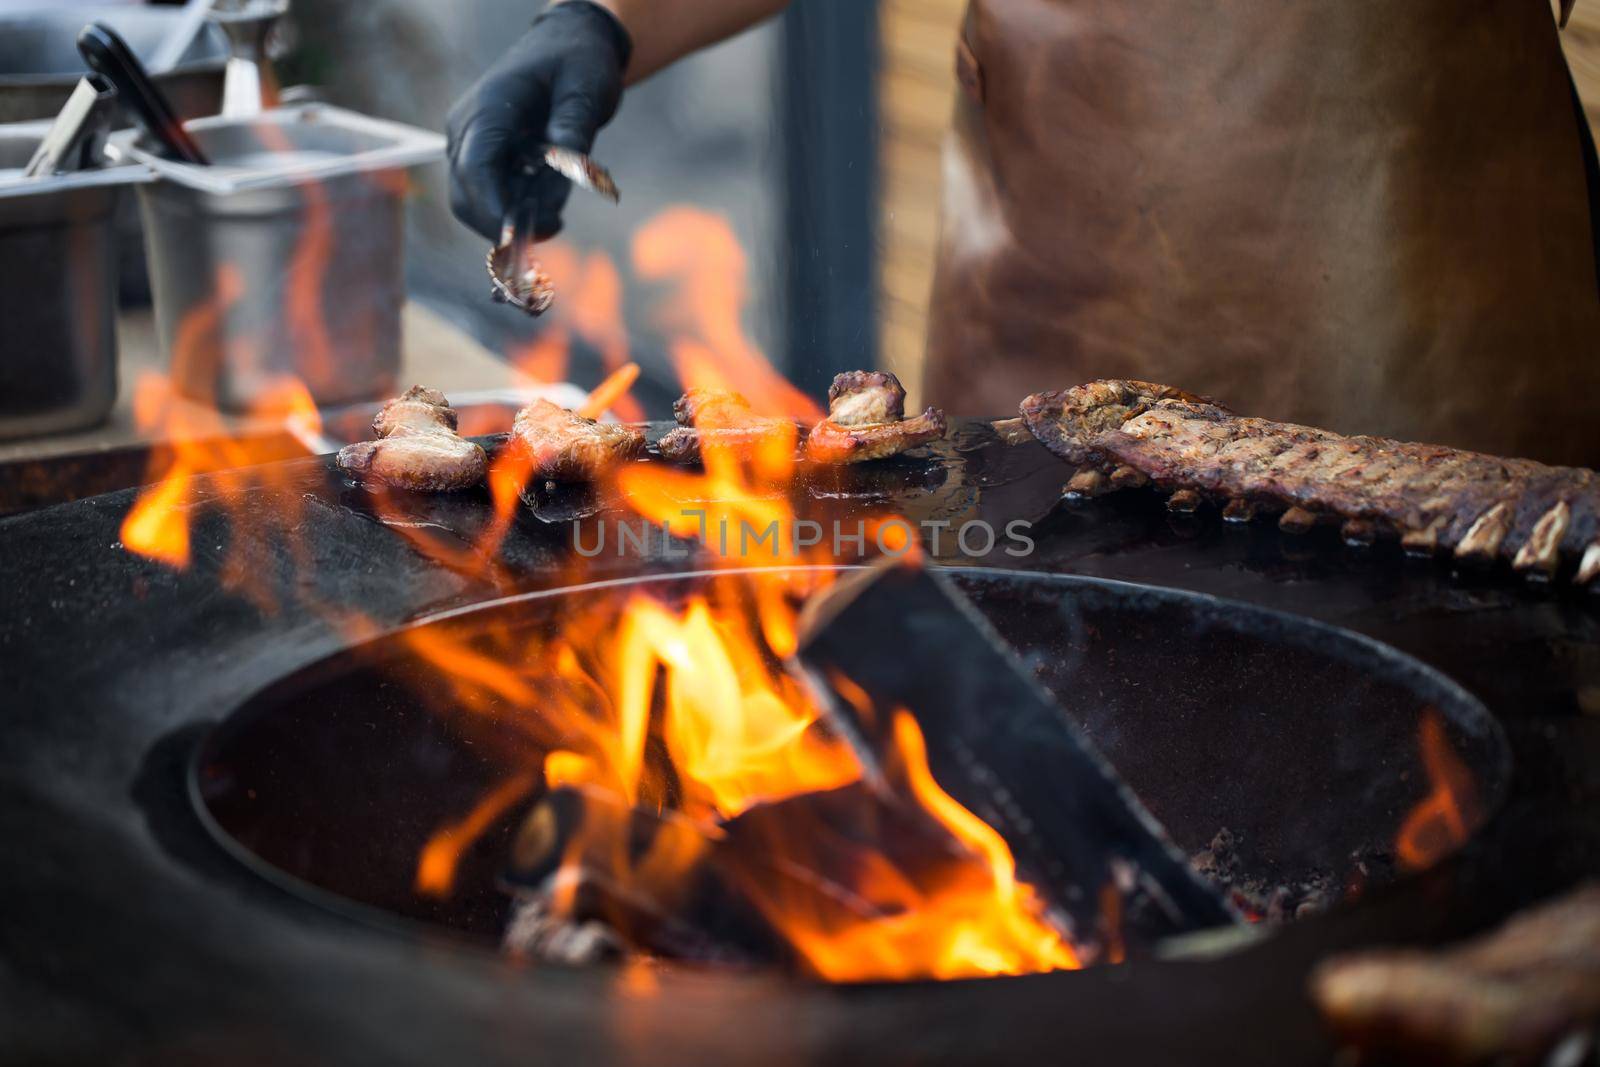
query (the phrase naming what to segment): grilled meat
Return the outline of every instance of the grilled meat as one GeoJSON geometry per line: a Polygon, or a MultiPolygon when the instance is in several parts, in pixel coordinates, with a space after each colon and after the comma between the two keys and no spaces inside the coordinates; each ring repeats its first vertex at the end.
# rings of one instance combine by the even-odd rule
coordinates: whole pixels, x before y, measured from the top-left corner
{"type": "Polygon", "coordinates": [[[822,463],[851,464],[886,458],[944,436],[947,422],[942,411],[930,407],[921,415],[908,419],[904,417],[905,392],[895,375],[882,372],[855,371],[837,375],[829,391],[830,415],[812,430],[807,441],[807,454],[822,463]]]}
{"type": "Polygon", "coordinates": [[[1277,513],[1284,530],[1298,533],[1320,522],[1341,521],[1346,539],[1363,543],[1381,536],[1398,537],[1409,551],[1428,553],[1447,550],[1464,563],[1510,562],[1520,573],[1552,577],[1565,561],[1577,561],[1576,581],[1587,584],[1600,574],[1600,473],[1374,437],[1346,437],[1319,429],[1240,416],[1211,401],[1167,387],[1132,381],[1104,381],[1027,398],[1020,408],[1029,430],[1058,456],[1082,468],[1067,488],[1086,495],[1150,482],[1173,494],[1173,507],[1193,508],[1204,500],[1226,504],[1231,518],[1277,513]]]}
{"type": "Polygon", "coordinates": [[[1600,886],[1591,886],[1518,917],[1486,937],[1446,952],[1372,951],[1337,958],[1321,966],[1312,976],[1311,993],[1325,1019],[1347,1041],[1362,1048],[1402,1053],[1436,1063],[1538,1063],[1563,1037],[1600,1019],[1600,886]]]}
{"type": "Polygon", "coordinates": [[[830,385],[828,397],[830,411],[829,418],[840,425],[851,426],[871,425],[896,422],[904,419],[905,390],[895,375],[885,372],[854,371],[838,374],[830,385]]]}
{"type": "Polygon", "coordinates": [[[794,438],[797,428],[791,420],[757,415],[745,397],[735,392],[704,388],[688,390],[674,405],[674,414],[678,427],[664,436],[657,445],[662,456],[670,461],[689,464],[701,462],[704,447],[723,450],[743,458],[771,442],[794,438]]]}
{"type": "Polygon", "coordinates": [[[644,433],[635,427],[601,423],[583,416],[540,398],[520,411],[513,423],[513,446],[526,449],[532,460],[532,478],[560,482],[594,481],[623,463],[639,458],[645,452],[646,444],[644,433]]]}
{"type": "Polygon", "coordinates": [[[734,391],[710,388],[691,388],[674,403],[673,412],[676,425],[686,428],[704,425],[708,430],[737,426],[754,417],[754,412],[746,397],[734,391]]]}
{"type": "Polygon", "coordinates": [[[488,460],[481,447],[456,435],[457,416],[442,393],[415,385],[400,397],[385,404],[374,418],[373,429],[380,440],[355,443],[339,451],[337,465],[347,472],[407,490],[435,492],[465,489],[483,481],[488,460]]]}

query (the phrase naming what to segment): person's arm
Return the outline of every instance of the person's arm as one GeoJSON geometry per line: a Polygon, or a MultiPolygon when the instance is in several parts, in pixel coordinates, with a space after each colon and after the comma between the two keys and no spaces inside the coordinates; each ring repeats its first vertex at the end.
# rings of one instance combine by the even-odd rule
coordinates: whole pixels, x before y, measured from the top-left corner
{"type": "Polygon", "coordinates": [[[697,49],[726,38],[787,6],[787,0],[554,0],[519,41],[500,57],[452,108],[447,125],[452,209],[459,219],[493,241],[512,197],[523,197],[536,203],[536,237],[544,240],[558,232],[571,183],[538,163],[544,145],[559,145],[588,155],[597,133],[614,115],[624,88],[697,49]]]}
{"type": "Polygon", "coordinates": [[[634,43],[633,57],[626,74],[626,84],[634,84],[695,51],[728,38],[778,13],[787,7],[791,0],[593,0],[614,14],[630,34],[634,43]]]}

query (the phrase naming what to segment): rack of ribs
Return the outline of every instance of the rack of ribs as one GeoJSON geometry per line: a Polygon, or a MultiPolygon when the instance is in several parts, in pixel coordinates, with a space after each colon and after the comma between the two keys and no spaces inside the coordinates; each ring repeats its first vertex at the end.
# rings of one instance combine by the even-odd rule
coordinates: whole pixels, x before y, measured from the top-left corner
{"type": "Polygon", "coordinates": [[[1050,451],[1080,468],[1066,488],[1083,496],[1151,484],[1172,494],[1167,506],[1182,511],[1217,502],[1229,521],[1247,521],[1263,514],[1278,514],[1281,528],[1300,533],[1319,523],[1339,521],[1346,540],[1362,543],[1397,536],[1408,551],[1425,555],[1448,551],[1464,563],[1489,564],[1502,559],[1529,577],[1552,578],[1573,562],[1575,582],[1589,586],[1600,573],[1600,473],[1369,436],[1345,436],[1310,427],[1240,416],[1212,401],[1171,387],[1136,381],[1101,380],[1067,390],[1031,395],[1020,405],[1024,424],[1050,451]]]}

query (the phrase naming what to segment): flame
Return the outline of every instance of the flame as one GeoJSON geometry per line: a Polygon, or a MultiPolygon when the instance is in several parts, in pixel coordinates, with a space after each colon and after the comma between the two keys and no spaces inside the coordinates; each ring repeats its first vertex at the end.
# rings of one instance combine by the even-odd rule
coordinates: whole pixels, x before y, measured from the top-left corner
{"type": "MultiPolygon", "coordinates": [[[[541,762],[544,785],[600,790],[644,811],[671,811],[699,822],[714,840],[721,826],[758,806],[860,784],[863,770],[851,749],[826,726],[808,694],[780,664],[761,631],[754,589],[728,574],[676,606],[644,592],[591,604],[550,636],[517,639],[502,633],[472,647],[417,631],[411,640],[456,686],[461,708],[498,723],[512,707],[528,733],[555,741],[541,762]]],[[[803,969],[830,981],[971,977],[1076,968],[1081,962],[1070,944],[1046,920],[1034,890],[1017,880],[1013,855],[1000,835],[943,791],[931,773],[921,732],[909,713],[894,713],[895,777],[913,813],[949,842],[949,850],[905,868],[876,850],[851,857],[847,893],[862,905],[840,910],[830,895],[795,891],[794,870],[827,870],[836,851],[826,834],[800,820],[784,824],[762,852],[783,857],[788,878],[752,875],[748,887],[753,901],[788,942],[803,969]]],[[[704,840],[661,834],[637,857],[613,808],[594,811],[566,844],[551,903],[571,907],[584,870],[597,863],[624,887],[648,899],[670,900],[707,856],[704,840]]],[[[521,775],[437,833],[418,859],[418,891],[447,894],[464,849],[528,791],[521,775]]]]}
{"type": "Polygon", "coordinates": [[[676,284],[675,293],[657,316],[666,333],[694,343],[691,348],[680,347],[678,363],[686,385],[700,384],[684,371],[684,353],[705,358],[718,372],[718,383],[745,395],[760,413],[790,415],[812,424],[821,418],[819,406],[777,373],[742,329],[742,314],[746,299],[746,258],[729,223],[721,216],[691,207],[676,207],[663,212],[636,232],[632,249],[635,272],[646,281],[676,284]]]}
{"type": "MultiPolygon", "coordinates": [[[[589,598],[549,628],[457,630],[438,625],[407,630],[401,638],[430,670],[425,696],[458,734],[503,770],[474,804],[435,829],[417,856],[414,890],[425,897],[454,892],[463,860],[475,842],[547,788],[604,789],[632,812],[669,813],[702,829],[703,835],[662,835],[638,856],[615,812],[586,821],[566,844],[555,903],[573,906],[576,866],[596,857],[661,899],[670,899],[712,852],[729,824],[789,802],[864,791],[863,767],[783,661],[796,652],[799,608],[828,584],[829,548],[796,539],[800,427],[821,417],[820,408],[776,373],[743,328],[747,263],[725,219],[691,208],[668,210],[637,233],[631,263],[639,278],[670,293],[656,316],[674,338],[668,349],[684,386],[738,390],[769,423],[754,442],[705,444],[700,471],[637,463],[618,472],[613,488],[636,514],[700,544],[719,569],[691,593],[671,601],[646,593],[589,598]]],[[[1029,973],[1079,965],[1072,948],[1047,921],[1001,837],[935,782],[915,720],[903,711],[894,713],[896,808],[946,846],[912,862],[874,846],[855,856],[839,888],[859,908],[823,908],[783,879],[752,881],[753,900],[792,947],[801,967],[831,981],[1029,973]]],[[[153,379],[138,384],[138,418],[171,438],[121,529],[127,550],[182,568],[202,546],[189,522],[208,507],[227,510],[234,532],[285,544],[298,567],[306,491],[297,475],[263,460],[280,458],[211,407],[179,398],[168,381],[153,379]]],[[[547,381],[565,379],[575,342],[596,350],[609,376],[592,393],[583,413],[636,417],[621,275],[607,257],[554,243],[540,253],[563,298],[544,331],[512,359],[522,372],[547,381]]],[[[329,199],[314,185],[304,195],[309,234],[295,253],[286,306],[291,331],[306,358],[305,379],[280,382],[247,415],[277,429],[289,418],[317,427],[316,387],[335,359],[320,302],[333,252],[329,199]]],[[[518,578],[499,554],[534,465],[514,441],[497,450],[488,477],[491,516],[471,538],[440,539],[419,528],[404,497],[371,487],[371,506],[396,534],[440,564],[498,587],[518,578]]],[[[188,313],[175,338],[174,364],[191,382],[218,353],[220,328],[244,289],[238,271],[222,269],[211,300],[188,313]]],[[[268,607],[273,593],[256,562],[231,543],[222,580],[268,607]]],[[[803,819],[775,843],[791,872],[826,857],[828,838],[807,836],[803,819]]],[[[889,548],[915,550],[909,525],[878,516],[865,526],[889,548]]],[[[312,605],[358,640],[378,625],[343,607],[312,605]]],[[[835,680],[864,716],[874,714],[863,691],[835,680]]],[[[309,583],[290,583],[290,594],[310,598],[309,583]]]]}
{"type": "Polygon", "coordinates": [[[182,509],[188,500],[193,472],[185,462],[175,461],[160,481],[140,496],[121,526],[121,541],[131,551],[176,567],[186,566],[190,558],[190,544],[187,518],[182,509]]]}
{"type": "Polygon", "coordinates": [[[641,752],[654,687],[648,684],[658,668],[665,673],[664,738],[673,764],[684,781],[686,812],[730,818],[757,802],[834,788],[858,779],[860,771],[847,747],[815,730],[819,714],[788,676],[767,666],[762,640],[752,627],[724,613],[719,617],[704,598],[694,598],[680,614],[642,597],[631,606],[625,624],[622,684],[632,701],[624,704],[624,725],[635,729],[631,752],[641,752]]]}
{"type": "Polygon", "coordinates": [[[153,374],[142,377],[135,385],[134,408],[136,423],[146,431],[159,429],[167,440],[152,456],[152,484],[140,492],[120,529],[121,542],[128,551],[180,568],[191,563],[189,512],[197,502],[198,476],[209,475],[208,486],[221,504],[237,513],[243,512],[247,495],[256,487],[281,498],[264,518],[281,523],[298,522],[304,503],[288,491],[291,476],[270,466],[273,461],[304,453],[304,449],[288,442],[280,429],[294,419],[317,432],[321,420],[310,394],[299,380],[286,377],[265,390],[237,425],[209,407],[177,395],[167,378],[153,374]],[[240,425],[256,427],[252,435],[235,429],[240,425]]]}
{"type": "MultiPolygon", "coordinates": [[[[795,538],[800,424],[821,415],[817,407],[775,373],[740,325],[746,263],[724,220],[681,208],[666,213],[637,234],[633,264],[642,277],[677,289],[662,320],[677,337],[670,350],[683,387],[740,391],[766,420],[761,434],[732,443],[703,436],[701,470],[637,463],[615,473],[615,488],[635,514],[698,543],[721,569],[699,592],[671,602],[643,592],[595,602],[535,635],[498,632],[459,638],[425,627],[409,638],[441,676],[453,682],[454,713],[474,724],[516,722],[522,735],[546,739],[539,767],[545,787],[593,790],[641,811],[672,812],[704,826],[708,839],[661,834],[637,857],[612,805],[591,811],[566,843],[550,902],[570,909],[588,863],[658,902],[685,886],[721,827],[759,807],[845,789],[863,781],[860,763],[782,662],[796,651],[798,607],[832,581],[829,572],[805,565],[832,560],[827,548],[795,538]]],[[[944,792],[933,778],[916,721],[900,712],[893,721],[903,801],[949,847],[938,857],[905,870],[884,851],[854,856],[846,892],[864,905],[841,912],[782,879],[755,878],[750,887],[756,903],[791,945],[802,967],[830,981],[1031,973],[1080,965],[1074,950],[1044,918],[1033,890],[1017,881],[1013,856],[998,834],[944,792]]],[[[574,331],[593,343],[611,321],[609,275],[597,262],[561,252],[546,263],[559,287],[588,276],[549,350],[564,349],[574,331]]],[[[451,884],[445,864],[460,857],[467,829],[482,832],[502,805],[488,801],[445,828],[419,860],[418,884],[436,892],[451,884]]],[[[497,522],[511,521],[531,463],[513,447],[502,450],[489,475],[497,522]]],[[[768,850],[801,870],[809,857],[823,865],[826,836],[800,821],[768,850]]],[[[909,524],[880,516],[867,524],[895,552],[915,550],[909,524]]],[[[595,391],[584,413],[594,416],[632,381],[615,377],[595,391]]],[[[872,714],[865,692],[838,678],[841,690],[872,714]]]]}
{"type": "Polygon", "coordinates": [[[1441,716],[1434,708],[1426,708],[1422,715],[1419,728],[1419,745],[1430,784],[1429,794],[1407,815],[1396,838],[1396,853],[1401,865],[1410,870],[1425,869],[1467,842],[1471,828],[1478,822],[1478,810],[1473,775],[1451,746],[1441,716]]]}
{"type": "Polygon", "coordinates": [[[999,834],[952,798],[938,784],[929,769],[923,735],[912,716],[901,709],[892,721],[904,775],[917,802],[977,860],[964,872],[978,876],[951,880],[942,891],[922,892],[896,915],[857,925],[831,936],[790,926],[786,931],[818,974],[831,980],[935,978],[956,978],[1030,973],[1079,967],[1081,961],[1057,931],[1039,918],[1043,908],[1030,888],[1016,880],[1014,856],[999,834]]]}
{"type": "Polygon", "coordinates": [[[419,893],[432,896],[447,896],[453,888],[455,875],[462,853],[514,804],[529,794],[536,785],[536,779],[531,775],[520,775],[502,784],[486,795],[460,823],[441,829],[432,836],[422,850],[417,869],[415,888],[419,893]]]}
{"type": "MultiPolygon", "coordinates": [[[[245,294],[245,282],[238,268],[226,263],[218,269],[210,299],[187,311],[174,332],[170,378],[150,374],[135,387],[135,419],[142,432],[157,434],[166,444],[152,455],[149,486],[140,493],[121,527],[122,544],[131,552],[180,568],[191,563],[190,515],[202,474],[216,501],[244,528],[265,524],[287,531],[298,525],[305,505],[290,475],[265,463],[307,453],[284,432],[292,422],[316,434],[323,428],[313,395],[317,386],[337,377],[337,356],[328,335],[322,301],[334,249],[333,207],[327,192],[318,182],[301,184],[302,236],[284,273],[286,321],[304,378],[284,375],[266,383],[244,412],[229,418],[217,409],[216,384],[222,358],[247,367],[256,356],[248,340],[231,339],[225,351],[222,328],[230,311],[245,294]],[[258,492],[271,503],[264,507],[251,502],[258,492]],[[196,395],[179,396],[178,382],[196,395]]],[[[223,581],[268,609],[275,605],[271,589],[249,560],[236,552],[226,562],[223,581]]],[[[288,148],[285,133],[267,123],[256,130],[266,148],[288,148]]]]}

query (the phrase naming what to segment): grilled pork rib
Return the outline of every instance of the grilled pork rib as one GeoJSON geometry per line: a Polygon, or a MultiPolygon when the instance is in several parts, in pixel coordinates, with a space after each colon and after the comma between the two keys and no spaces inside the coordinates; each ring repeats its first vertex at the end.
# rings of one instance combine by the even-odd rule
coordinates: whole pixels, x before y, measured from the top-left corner
{"type": "Polygon", "coordinates": [[[457,415],[442,393],[415,385],[400,397],[385,404],[374,418],[373,429],[380,440],[359,442],[340,450],[336,461],[342,470],[408,490],[430,492],[454,491],[470,487],[484,480],[487,462],[485,453],[479,446],[456,435],[457,415]]]}
{"type": "Polygon", "coordinates": [[[688,390],[674,405],[674,415],[679,427],[666,434],[657,444],[663,458],[673,462],[690,464],[701,462],[704,447],[723,450],[742,458],[783,434],[792,439],[798,429],[791,420],[758,415],[743,395],[732,391],[698,388],[688,390]]]}
{"type": "Polygon", "coordinates": [[[1408,550],[1425,553],[1449,550],[1463,562],[1488,563],[1505,558],[1521,573],[1550,577],[1568,560],[1577,561],[1576,582],[1587,585],[1600,575],[1600,473],[1374,437],[1347,437],[1314,428],[1239,416],[1214,402],[1170,387],[1135,381],[1108,380],[1028,397],[1020,406],[1027,428],[1056,455],[1080,467],[1067,489],[1086,495],[1151,483],[1173,494],[1168,506],[1189,511],[1207,500],[1225,504],[1224,517],[1242,522],[1264,513],[1278,513],[1281,527],[1295,533],[1323,521],[1342,520],[1346,538],[1356,542],[1397,535],[1408,550]]]}
{"type": "Polygon", "coordinates": [[[837,375],[829,390],[830,415],[812,430],[807,441],[807,454],[819,463],[852,464],[886,458],[944,436],[947,422],[942,411],[930,407],[921,415],[908,419],[904,417],[905,391],[895,375],[882,372],[854,371],[837,375]]]}
{"type": "Polygon", "coordinates": [[[646,446],[645,434],[635,427],[601,423],[540,398],[518,412],[513,425],[513,446],[525,449],[532,461],[532,478],[560,482],[594,481],[621,464],[643,456],[646,446]]]}

